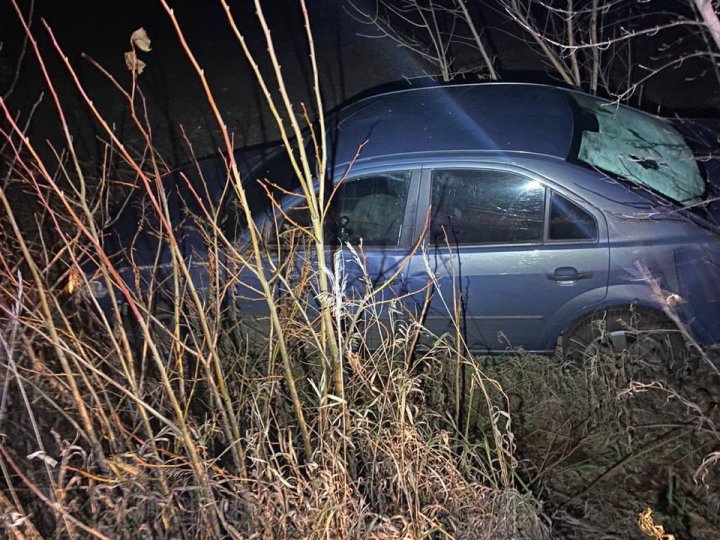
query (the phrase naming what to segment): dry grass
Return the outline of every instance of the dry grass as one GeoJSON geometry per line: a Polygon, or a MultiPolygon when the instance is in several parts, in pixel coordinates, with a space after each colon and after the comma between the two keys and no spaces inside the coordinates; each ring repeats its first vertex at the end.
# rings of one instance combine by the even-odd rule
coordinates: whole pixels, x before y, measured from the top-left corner
{"type": "Polygon", "coordinates": [[[555,532],[563,538],[583,538],[610,534],[617,538],[637,537],[637,519],[647,506],[654,509],[656,519],[679,538],[709,538],[718,536],[720,500],[712,487],[719,481],[717,468],[703,468],[704,459],[718,446],[718,393],[720,385],[714,370],[699,358],[690,358],[685,370],[678,365],[672,371],[647,359],[596,357],[583,366],[563,366],[555,359],[523,355],[485,367],[503,386],[509,397],[517,445],[516,454],[521,461],[518,473],[537,497],[546,501],[545,510],[553,523],[555,532]]]}
{"type": "MultiPolygon", "coordinates": [[[[346,289],[340,264],[325,272],[307,265],[295,280],[290,256],[274,258],[257,228],[243,250],[224,234],[215,204],[204,204],[194,219],[210,255],[208,290],[196,288],[168,209],[166,164],[154,143],[136,70],[126,88],[110,77],[128,106],[131,123],[145,142],[144,148],[128,149],[98,112],[49,29],[44,28],[106,140],[105,160],[90,166],[77,154],[52,77],[44,74],[66,138],[63,148],[36,148],[3,102],[0,129],[6,166],[0,196],[0,369],[3,375],[0,408],[0,519],[10,537],[187,538],[547,538],[553,533],[582,538],[622,529],[634,532],[638,515],[648,504],[658,509],[667,530],[717,531],[720,503],[709,487],[717,475],[711,451],[717,450],[716,409],[717,381],[698,367],[695,376],[677,382],[658,372],[628,388],[628,362],[599,360],[583,371],[528,354],[500,360],[472,358],[463,345],[458,299],[446,299],[458,331],[441,339],[425,335],[420,321],[378,318],[383,283],[358,293],[346,289]],[[101,231],[113,217],[111,201],[123,201],[129,185],[146,197],[144,227],[152,227],[171,262],[161,284],[153,281],[160,272],[144,272],[132,256],[107,253],[101,231]],[[242,268],[252,276],[269,315],[259,323],[266,340],[248,333],[227,290],[242,268]],[[110,292],[109,305],[102,307],[88,291],[87,261],[110,292]],[[380,346],[365,346],[376,335],[385,336],[380,346]],[[131,280],[119,277],[124,264],[131,268],[131,280]],[[67,295],[69,279],[77,290],[67,295]]],[[[313,191],[313,162],[324,164],[324,130],[321,121],[310,134],[314,160],[292,141],[306,135],[307,114],[298,117],[279,74],[280,100],[271,97],[270,82],[255,72],[278,124],[312,216],[312,227],[297,230],[292,249],[324,250],[323,223],[329,194],[313,191]]],[[[185,54],[196,69],[230,157],[231,139],[204,75],[183,38],[181,26],[168,9],[185,54]]],[[[227,159],[227,195],[248,218],[247,181],[232,158],[227,159]]],[[[251,65],[256,64],[227,10],[229,23],[251,65]]],[[[29,41],[42,68],[44,55],[29,41]]],[[[260,9],[260,23],[273,47],[260,9]]],[[[315,110],[323,110],[318,91],[315,110]]]]}
{"type": "MultiPolygon", "coordinates": [[[[482,390],[495,384],[480,373],[460,342],[436,347],[423,356],[413,350],[422,326],[412,321],[403,325],[377,319],[378,294],[384,286],[353,295],[344,288],[342,267],[326,272],[306,266],[303,280],[292,280],[285,260],[273,258],[260,230],[251,226],[249,244],[241,249],[222,230],[215,201],[203,201],[195,220],[209,254],[209,289],[197,288],[171,216],[164,157],[156,151],[136,62],[130,64],[131,82],[125,87],[94,63],[127,102],[131,124],[145,142],[145,148],[128,149],[97,110],[49,27],[44,29],[106,141],[105,159],[99,166],[84,163],[66,121],[62,100],[44,66],[44,57],[28,27],[29,45],[44,75],[66,141],[62,148],[35,147],[5,104],[0,102],[4,156],[1,232],[0,338],[3,393],[0,411],[3,527],[13,537],[182,538],[414,538],[545,537],[548,529],[533,498],[517,489],[511,427],[502,392],[482,390]],[[151,229],[171,262],[164,272],[143,270],[131,249],[126,254],[109,253],[101,233],[130,187],[145,197],[144,218],[137,228],[151,229]],[[452,358],[453,374],[461,365],[473,375],[474,391],[487,393],[480,407],[461,411],[464,419],[485,416],[488,428],[481,453],[458,426],[459,408],[429,406],[436,376],[452,358]],[[229,297],[227,272],[249,271],[269,314],[260,321],[264,342],[246,332],[229,297]],[[94,278],[110,292],[102,306],[90,292],[94,278]],[[363,345],[372,331],[387,337],[372,353],[363,345]],[[17,206],[20,192],[28,212],[17,206]]],[[[255,72],[277,121],[312,217],[312,228],[297,230],[296,242],[323,255],[323,223],[329,194],[314,192],[312,179],[324,171],[325,137],[322,121],[310,133],[314,157],[292,141],[306,136],[307,114],[297,116],[278,71],[279,99],[271,97],[267,79],[255,72]]],[[[168,9],[182,48],[198,75],[227,151],[228,196],[248,219],[247,184],[233,158],[231,140],[212,93],[173,13],[168,9]]],[[[229,23],[251,65],[255,62],[227,9],[229,23]]],[[[259,8],[259,20],[275,65],[269,32],[259,8]]],[[[457,397],[462,393],[451,373],[447,383],[457,397]]],[[[318,89],[315,110],[322,110],[318,89]]]]}

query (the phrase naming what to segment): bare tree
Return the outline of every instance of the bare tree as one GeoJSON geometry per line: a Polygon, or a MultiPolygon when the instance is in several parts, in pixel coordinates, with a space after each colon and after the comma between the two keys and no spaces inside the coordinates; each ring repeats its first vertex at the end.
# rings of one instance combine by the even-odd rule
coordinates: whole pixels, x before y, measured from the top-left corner
{"type": "Polygon", "coordinates": [[[718,49],[720,49],[720,21],[717,14],[717,8],[711,0],[693,0],[701,16],[703,21],[712,37],[718,49]]]}
{"type": "MultiPolygon", "coordinates": [[[[0,41],[0,82],[0,89],[2,99],[8,99],[15,89],[19,79],[21,67],[26,54],[28,41],[25,36],[21,49],[13,68],[9,61],[5,59],[2,55],[4,43],[0,41]],[[3,78],[7,78],[7,84],[3,84],[3,78]]],[[[34,0],[30,0],[25,18],[28,22],[29,28],[32,24],[33,16],[35,6],[34,0]]]]}
{"type": "Polygon", "coordinates": [[[712,67],[720,83],[720,75],[717,71],[717,50],[713,50],[707,41],[708,33],[717,45],[720,38],[720,23],[711,0],[693,0],[689,2],[679,2],[670,10],[660,11],[647,4],[614,0],[608,2],[568,0],[498,0],[510,21],[523,30],[529,46],[536,48],[552,71],[564,84],[596,93],[602,92],[624,100],[641,91],[645,83],[666,69],[678,67],[689,61],[708,62],[699,72],[712,67]],[[701,39],[706,44],[701,48],[701,39]]]}
{"type": "Polygon", "coordinates": [[[359,6],[354,0],[348,2],[348,11],[354,18],[375,29],[375,33],[367,36],[375,38],[389,38],[399,46],[410,50],[436,69],[432,76],[439,76],[445,83],[467,72],[478,73],[486,71],[489,78],[496,81],[499,77],[490,53],[482,35],[482,27],[473,16],[466,0],[376,0],[374,8],[370,9],[359,6]],[[471,56],[478,55],[481,61],[469,67],[459,67],[458,55],[465,55],[471,50],[471,56]]]}
{"type": "Polygon", "coordinates": [[[564,85],[613,96],[625,100],[634,95],[640,100],[646,82],[665,70],[679,67],[690,61],[699,65],[698,73],[713,69],[720,87],[720,72],[716,63],[720,52],[720,23],[716,11],[717,5],[711,0],[679,0],[667,10],[661,11],[645,3],[620,0],[495,0],[491,2],[472,0],[376,0],[371,9],[349,0],[349,13],[375,31],[367,37],[390,39],[400,47],[410,50],[434,68],[433,75],[446,82],[469,73],[484,75],[493,81],[502,78],[500,64],[519,51],[515,48],[497,51],[497,58],[490,53],[488,34],[506,33],[524,43],[527,51],[534,51],[545,64],[549,75],[564,85]],[[506,23],[489,29],[481,20],[482,11],[489,13],[493,11],[504,16],[506,23]]]}

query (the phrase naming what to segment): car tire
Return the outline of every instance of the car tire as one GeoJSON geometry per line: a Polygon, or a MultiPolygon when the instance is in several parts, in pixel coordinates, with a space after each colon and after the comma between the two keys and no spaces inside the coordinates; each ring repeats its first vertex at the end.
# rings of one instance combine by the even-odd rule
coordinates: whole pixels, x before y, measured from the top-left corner
{"type": "Polygon", "coordinates": [[[687,353],[684,341],[680,332],[676,325],[661,313],[631,307],[625,308],[618,308],[599,311],[577,322],[563,336],[562,349],[565,362],[582,368],[599,359],[624,359],[643,371],[649,368],[656,374],[662,371],[675,372],[686,365],[687,353]]]}

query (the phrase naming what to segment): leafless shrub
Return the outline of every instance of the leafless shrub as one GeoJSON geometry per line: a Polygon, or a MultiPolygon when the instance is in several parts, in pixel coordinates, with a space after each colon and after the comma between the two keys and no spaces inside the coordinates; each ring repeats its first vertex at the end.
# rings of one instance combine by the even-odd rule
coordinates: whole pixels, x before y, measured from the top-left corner
{"type": "Polygon", "coordinates": [[[700,358],[694,358],[690,371],[669,376],[667,366],[648,358],[633,358],[630,354],[616,355],[600,354],[586,360],[583,366],[570,365],[559,367],[556,359],[520,355],[503,363],[482,362],[484,371],[501,383],[508,397],[517,447],[514,454],[519,461],[518,470],[527,487],[545,501],[545,509],[552,521],[554,533],[564,537],[576,538],[613,533],[622,537],[635,535],[638,516],[648,505],[654,509],[657,520],[677,536],[715,536],[720,525],[716,518],[719,501],[713,487],[719,472],[711,457],[718,444],[717,401],[714,397],[718,383],[712,368],[700,358]]]}
{"type": "Polygon", "coordinates": [[[537,55],[546,65],[549,75],[567,86],[613,96],[625,101],[634,96],[640,101],[646,83],[664,71],[695,62],[699,75],[711,69],[720,84],[720,73],[717,68],[719,24],[713,1],[700,0],[672,5],[666,10],[658,10],[656,6],[641,2],[556,0],[500,0],[484,3],[461,0],[426,2],[422,0],[404,0],[400,2],[377,0],[369,5],[350,2],[350,14],[373,30],[368,38],[387,38],[434,67],[435,71],[428,74],[446,82],[468,74],[483,74],[487,71],[491,80],[505,78],[502,69],[495,66],[513,62],[511,56],[518,53],[518,48],[494,51],[496,59],[489,50],[487,34],[505,33],[520,41],[528,55],[537,55]],[[504,19],[508,23],[498,28],[487,27],[482,16],[483,11],[504,19]]]}
{"type": "MultiPolygon", "coordinates": [[[[249,180],[242,178],[220,109],[171,9],[163,2],[186,56],[195,69],[226,147],[227,194],[248,222],[249,245],[240,247],[221,226],[219,205],[198,195],[186,175],[179,175],[200,209],[187,217],[207,249],[207,290],[197,287],[171,216],[166,165],[149,127],[138,59],[128,64],[130,81],[126,86],[90,59],[128,104],[130,121],[145,143],[140,149],[126,147],[96,107],[47,24],[42,28],[108,143],[98,182],[77,151],[65,117],[63,101],[45,67],[45,54],[13,1],[56,108],[65,145],[44,157],[2,100],[0,132],[9,162],[8,183],[20,187],[38,211],[22,216],[5,188],[0,191],[2,243],[0,301],[3,389],[0,411],[3,525],[12,535],[36,533],[104,538],[167,537],[419,538],[434,533],[458,537],[547,536],[533,497],[520,493],[515,482],[511,424],[501,389],[479,371],[460,341],[439,345],[424,355],[414,354],[422,321],[380,323],[376,315],[383,283],[353,296],[344,288],[343,267],[304,266],[301,281],[291,277],[293,261],[275,257],[254,219],[245,196],[249,180]],[[123,208],[133,204],[128,189],[144,196],[139,227],[149,229],[158,240],[154,265],[144,266],[130,244],[122,253],[111,253],[101,231],[115,219],[113,199],[123,208]],[[250,273],[270,316],[261,322],[264,341],[253,343],[228,304],[228,275],[242,271],[250,273]],[[429,408],[430,373],[444,373],[448,356],[456,369],[469,370],[475,397],[466,411],[429,408]],[[474,451],[456,422],[461,413],[469,425],[479,418],[488,437],[480,453],[474,451]],[[378,347],[363,346],[372,330],[386,337],[378,347]],[[170,263],[159,262],[161,250],[170,263]]],[[[325,132],[322,119],[312,124],[307,113],[297,114],[283,81],[260,3],[255,2],[281,98],[272,98],[269,80],[256,69],[257,81],[275,118],[311,216],[311,228],[296,228],[288,254],[311,248],[324,261],[323,227],[329,193],[315,191],[314,180],[325,173],[325,132]]],[[[229,26],[251,66],[258,66],[225,3],[229,26]]],[[[310,25],[306,19],[317,112],[322,112],[310,25]]],[[[451,375],[447,383],[457,397],[463,392],[451,375]]]]}
{"type": "Polygon", "coordinates": [[[374,38],[382,37],[390,39],[399,46],[411,51],[438,71],[429,74],[438,77],[446,82],[468,73],[475,73],[487,71],[487,76],[494,81],[499,77],[486,43],[482,36],[482,28],[478,23],[466,0],[448,0],[444,1],[404,0],[397,2],[385,0],[377,0],[373,8],[369,8],[357,2],[348,2],[348,11],[356,19],[374,29],[378,33],[367,36],[374,38]],[[469,67],[459,65],[457,55],[466,56],[468,49],[480,57],[482,63],[469,67]]]}

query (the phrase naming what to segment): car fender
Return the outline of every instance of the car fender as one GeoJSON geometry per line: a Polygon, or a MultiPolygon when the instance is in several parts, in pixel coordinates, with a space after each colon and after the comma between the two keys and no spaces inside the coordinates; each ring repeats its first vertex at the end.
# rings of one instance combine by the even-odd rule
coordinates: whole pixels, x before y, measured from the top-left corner
{"type": "Polygon", "coordinates": [[[663,311],[667,306],[666,302],[671,296],[672,292],[661,289],[657,295],[648,284],[626,284],[610,285],[607,289],[607,295],[604,288],[594,289],[576,297],[569,301],[548,320],[545,326],[544,335],[549,337],[544,349],[553,351],[560,335],[576,322],[591,314],[602,310],[614,308],[626,308],[632,304],[640,307],[657,311],[663,311]],[[597,302],[598,294],[604,294],[604,298],[597,302]]]}

